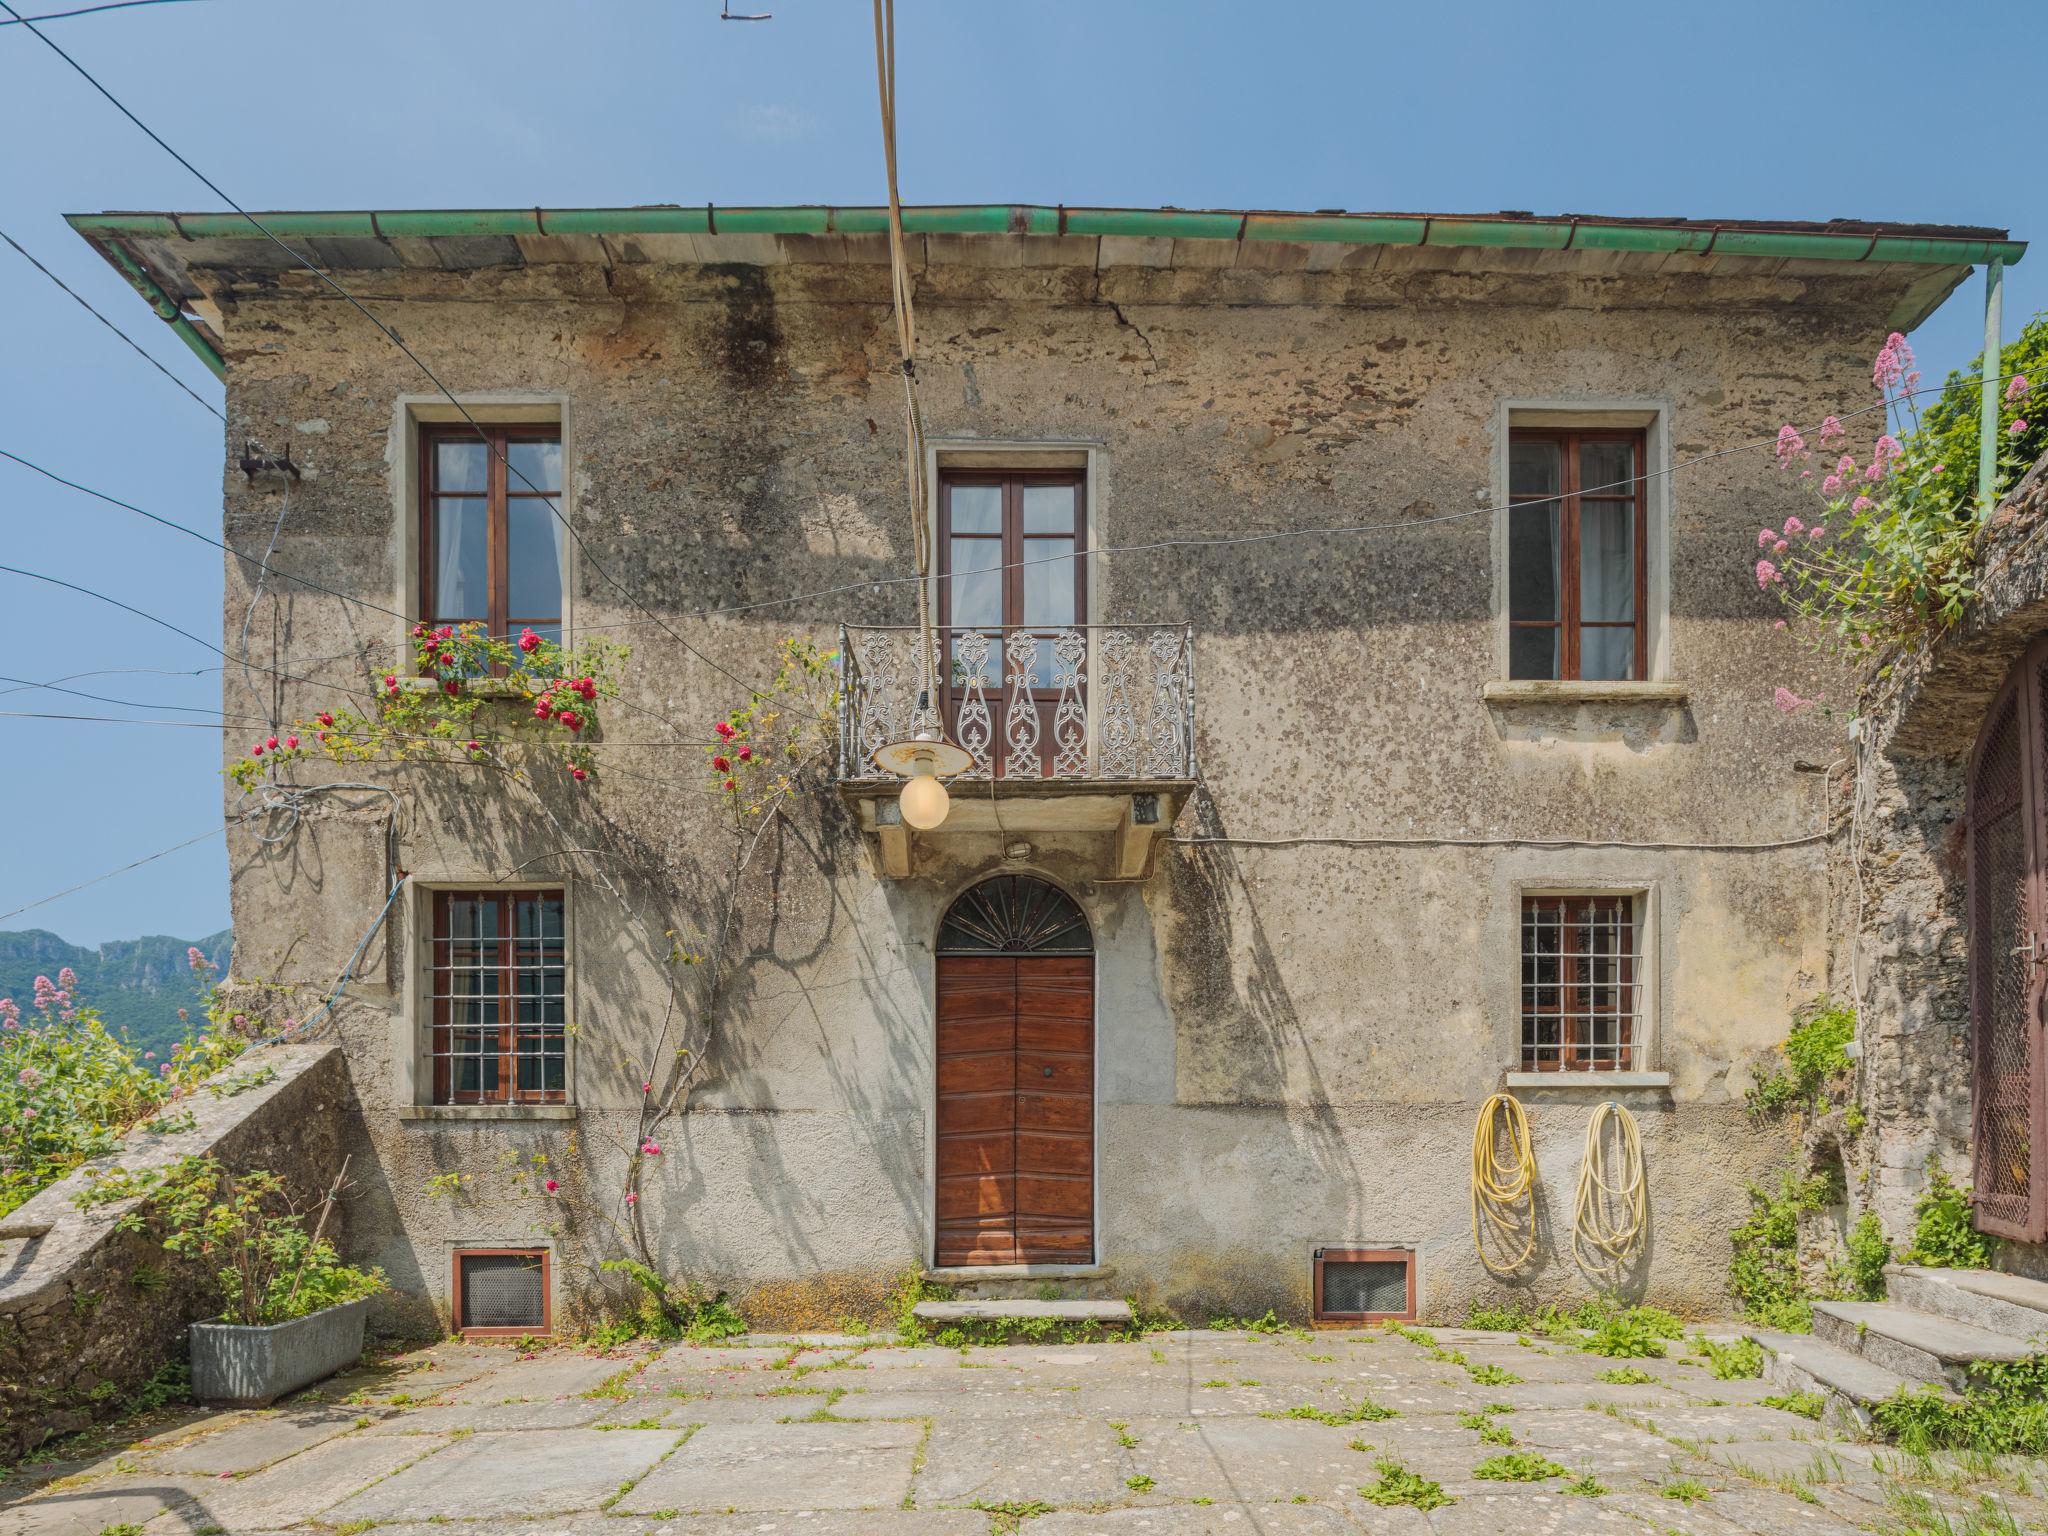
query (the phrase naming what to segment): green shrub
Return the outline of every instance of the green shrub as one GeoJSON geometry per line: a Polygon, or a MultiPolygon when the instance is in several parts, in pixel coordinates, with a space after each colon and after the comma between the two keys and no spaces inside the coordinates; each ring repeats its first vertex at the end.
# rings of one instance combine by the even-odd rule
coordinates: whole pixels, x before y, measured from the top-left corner
{"type": "Polygon", "coordinates": [[[1866,1210],[1851,1229],[1846,1238],[1847,1263],[1846,1276],[1852,1297],[1863,1300],[1882,1300],[1885,1294],[1884,1268],[1892,1259],[1891,1245],[1875,1212],[1866,1210]]]}
{"type": "Polygon", "coordinates": [[[1791,1332],[1810,1332],[1812,1295],[1797,1265],[1798,1218],[1803,1213],[1827,1208],[1836,1193],[1834,1181],[1822,1174],[1801,1180],[1788,1170],[1781,1175],[1779,1189],[1774,1195],[1753,1184],[1748,1191],[1752,1213],[1732,1232],[1729,1286],[1745,1318],[1769,1328],[1791,1332]]]}
{"type": "Polygon", "coordinates": [[[630,1258],[605,1259],[599,1266],[602,1271],[623,1274],[636,1286],[635,1311],[592,1332],[591,1342],[608,1348],[634,1338],[659,1339],[682,1339],[701,1344],[746,1334],[749,1327],[742,1315],[730,1305],[724,1292],[709,1294],[695,1282],[675,1282],[638,1260],[630,1258]]]}
{"type": "Polygon", "coordinates": [[[1359,1489],[1361,1496],[1370,1502],[1384,1506],[1409,1505],[1425,1512],[1456,1502],[1454,1498],[1444,1493],[1441,1484],[1416,1474],[1389,1457],[1375,1462],[1377,1480],[1359,1489]]]}
{"type": "MultiPolygon", "coordinates": [[[[1928,463],[1944,466],[1936,482],[1959,518],[1974,513],[1976,504],[1981,394],[1980,375],[1983,361],[1981,353],[1964,373],[1951,372],[1941,394],[1923,416],[1912,442],[1928,463]]],[[[2020,411],[2028,429],[2019,435],[2001,434],[1995,495],[2003,496],[2048,448],[2048,412],[2027,408],[2035,403],[2031,393],[2020,411]]],[[[2048,381],[2048,312],[2030,318],[2017,338],[2001,346],[2000,374],[2024,376],[2037,388],[2048,381]]]]}
{"type": "Polygon", "coordinates": [[[1760,1118],[1795,1105],[1811,1105],[1818,1109],[1826,1108],[1826,1086],[1831,1080],[1848,1074],[1852,1065],[1846,1049],[1854,1036],[1856,1019],[1853,1008],[1820,1000],[1808,1008],[1780,1047],[1789,1071],[1770,1070],[1758,1075],[1745,1098],[1751,1114],[1760,1118]]]}
{"type": "Polygon", "coordinates": [[[1533,1326],[1534,1318],[1530,1313],[1512,1306],[1484,1306],[1474,1303],[1463,1326],[1477,1331],[1526,1332],[1533,1326]]]}
{"type": "Polygon", "coordinates": [[[1765,1396],[1759,1400],[1762,1405],[1790,1412],[1817,1421],[1821,1418],[1825,1407],[1825,1399],[1821,1394],[1809,1392],[1796,1392],[1791,1394],[1765,1396]]]}
{"type": "Polygon", "coordinates": [[[2048,1354],[2038,1354],[2011,1363],[1981,1363],[1971,1368],[1967,1386],[1961,1396],[1949,1396],[1932,1387],[1915,1391],[1903,1388],[1893,1397],[1872,1407],[1877,1429],[1911,1455],[1927,1455],[1939,1451],[2038,1456],[2048,1452],[2048,1354]]]}
{"type": "Polygon", "coordinates": [[[1764,1355],[1762,1348],[1752,1340],[1745,1338],[1719,1344],[1699,1334],[1693,1341],[1693,1348],[1708,1360],[1710,1373],[1717,1380],[1751,1379],[1760,1377],[1763,1371],[1764,1355]]]}
{"type": "Polygon", "coordinates": [[[1578,1346],[1585,1351],[1609,1358],[1662,1358],[1665,1353],[1663,1340],[1682,1337],[1683,1325],[1672,1313],[1650,1305],[1626,1306],[1608,1297],[1583,1303],[1573,1315],[1573,1321],[1589,1335],[1578,1346]]]}
{"type": "Polygon", "coordinates": [[[1929,1166],[1929,1183],[1915,1204],[1916,1223],[1912,1241],[1901,1258],[1906,1263],[1930,1267],[1981,1268],[1990,1266],[1992,1255],[1990,1241],[1972,1227],[1969,1191],[1953,1183],[1940,1168],[1929,1166]]]}
{"type": "Polygon", "coordinates": [[[1638,1368],[1625,1366],[1611,1368],[1600,1373],[1597,1379],[1607,1384],[1624,1385],[1645,1385],[1657,1383],[1658,1378],[1638,1368]]]}

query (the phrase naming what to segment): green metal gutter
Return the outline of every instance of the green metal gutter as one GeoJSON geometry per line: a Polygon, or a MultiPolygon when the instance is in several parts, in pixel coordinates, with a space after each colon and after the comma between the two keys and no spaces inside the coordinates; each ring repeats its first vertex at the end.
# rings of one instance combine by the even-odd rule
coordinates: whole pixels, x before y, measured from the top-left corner
{"type": "MultiPolygon", "coordinates": [[[[1739,222],[1666,224],[1577,218],[1096,208],[1032,205],[954,205],[904,208],[904,228],[911,234],[1114,237],[1157,239],[1330,242],[1366,246],[1573,250],[1799,259],[1850,264],[2014,265],[2028,247],[1995,232],[1874,223],[1859,229],[1793,229],[1739,222]]],[[[126,247],[131,239],[170,242],[280,239],[310,241],[743,234],[824,236],[883,233],[888,211],[881,207],[792,206],[720,208],[708,205],[633,208],[275,212],[258,214],[264,229],[236,214],[116,213],[69,216],[70,225],[102,251],[218,378],[225,376],[225,362],[126,247]]]]}
{"type": "Polygon", "coordinates": [[[186,319],[177,305],[164,293],[147,271],[138,264],[121,245],[107,241],[101,247],[141,296],[199,358],[217,379],[226,380],[226,363],[211,342],[186,319]]]}
{"type": "MultiPolygon", "coordinates": [[[[960,205],[904,208],[904,226],[913,233],[1114,236],[1149,238],[1330,241],[1368,245],[1604,250],[1794,258],[1855,263],[1980,264],[1995,257],[2009,267],[2023,257],[2025,242],[1969,236],[1949,237],[1874,224],[1865,232],[1783,229],[1737,224],[1666,225],[1585,219],[1537,219],[1466,216],[1075,208],[1033,205],[960,205]]],[[[282,212],[257,215],[267,229],[284,238],[355,239],[505,237],[549,235],[764,234],[815,235],[876,233],[886,229],[886,209],[876,207],[791,206],[718,208],[710,205],[603,209],[418,210],[387,212],[282,212]]],[[[235,214],[106,214],[71,216],[69,223],[88,239],[263,239],[254,225],[235,214]]]]}

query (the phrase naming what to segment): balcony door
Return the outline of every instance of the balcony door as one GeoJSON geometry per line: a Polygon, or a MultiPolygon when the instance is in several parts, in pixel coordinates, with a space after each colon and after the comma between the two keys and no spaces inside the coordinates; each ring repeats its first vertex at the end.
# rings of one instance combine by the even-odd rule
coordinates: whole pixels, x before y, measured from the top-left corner
{"type": "Polygon", "coordinates": [[[2043,997],[2048,971],[2048,771],[2044,771],[2044,730],[2048,730],[2048,637],[2035,640],[2009,676],[1986,717],[1970,766],[1968,818],[1974,1224],[1985,1232],[2029,1242],[2048,1238],[2048,1040],[2044,1040],[2043,997]]]}
{"type": "Polygon", "coordinates": [[[941,476],[939,506],[939,620],[944,650],[943,702],[951,735],[1003,777],[1050,777],[1055,771],[1062,693],[1069,694],[1069,714],[1085,708],[1081,678],[1086,656],[1085,477],[1080,470],[1026,471],[948,471],[941,476]]]}

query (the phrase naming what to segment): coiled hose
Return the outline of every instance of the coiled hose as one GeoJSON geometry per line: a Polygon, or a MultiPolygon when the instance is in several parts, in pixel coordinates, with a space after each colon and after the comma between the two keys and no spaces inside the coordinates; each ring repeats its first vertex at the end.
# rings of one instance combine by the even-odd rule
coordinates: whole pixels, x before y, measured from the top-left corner
{"type": "Polygon", "coordinates": [[[1641,1248],[1646,1222],[1646,1191],[1640,1134],[1634,1117],[1622,1106],[1610,1100],[1598,1106],[1589,1120],[1574,1204],[1573,1253],[1580,1266],[1591,1275],[1617,1281],[1641,1248]],[[1609,1121],[1615,1126],[1614,1151],[1609,1153],[1609,1121]]]}
{"type": "Polygon", "coordinates": [[[1518,1100],[1508,1093],[1491,1095],[1479,1112],[1473,1139],[1471,1185],[1473,1235],[1478,1256],[1491,1272],[1508,1275],[1527,1261],[1533,1251],[1536,1233],[1534,1198],[1535,1166],[1526,1114],[1518,1100]]]}

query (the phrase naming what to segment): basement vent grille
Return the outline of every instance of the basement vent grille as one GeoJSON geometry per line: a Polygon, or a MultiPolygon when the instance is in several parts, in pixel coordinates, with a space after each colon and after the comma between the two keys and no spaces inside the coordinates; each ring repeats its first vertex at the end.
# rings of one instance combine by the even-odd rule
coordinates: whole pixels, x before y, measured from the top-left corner
{"type": "Polygon", "coordinates": [[[547,1263],[542,1251],[475,1251],[458,1253],[455,1258],[460,1328],[463,1332],[496,1331],[543,1333],[548,1332],[547,1263]]]}
{"type": "Polygon", "coordinates": [[[1376,1319],[1412,1320],[1415,1315],[1414,1254],[1408,1250],[1329,1249],[1316,1252],[1314,1271],[1314,1315],[1318,1322],[1348,1322],[1376,1319]]]}

